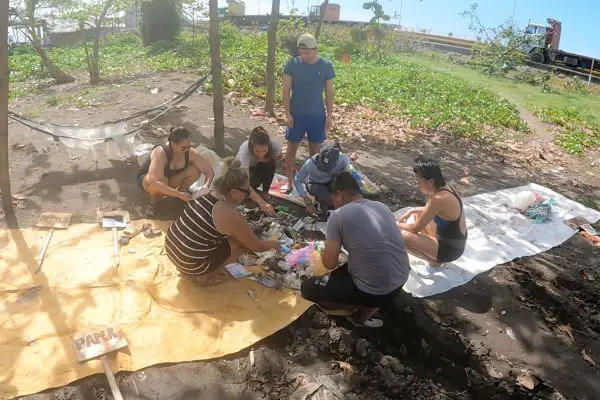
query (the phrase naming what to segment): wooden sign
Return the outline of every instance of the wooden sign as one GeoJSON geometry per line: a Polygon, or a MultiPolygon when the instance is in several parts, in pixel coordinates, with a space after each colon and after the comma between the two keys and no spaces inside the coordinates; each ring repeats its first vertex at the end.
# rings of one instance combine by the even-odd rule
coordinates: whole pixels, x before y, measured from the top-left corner
{"type": "Polygon", "coordinates": [[[70,213],[43,212],[40,216],[36,225],[37,227],[48,228],[66,229],[69,227],[72,216],[72,214],[70,213]]]}
{"type": "Polygon", "coordinates": [[[87,331],[75,333],[72,337],[74,347],[77,359],[80,362],[101,356],[107,353],[126,347],[128,343],[120,327],[116,325],[110,325],[87,331]]]}

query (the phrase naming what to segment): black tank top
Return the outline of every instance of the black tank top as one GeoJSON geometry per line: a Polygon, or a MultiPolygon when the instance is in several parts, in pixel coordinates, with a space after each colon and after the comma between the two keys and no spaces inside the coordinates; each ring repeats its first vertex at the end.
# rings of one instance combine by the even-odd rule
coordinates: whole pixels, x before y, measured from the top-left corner
{"type": "Polygon", "coordinates": [[[173,158],[172,149],[171,151],[170,145],[156,145],[151,151],[148,157],[141,166],[137,176],[144,176],[148,173],[151,161],[151,157],[152,151],[158,147],[162,147],[167,157],[167,162],[164,168],[164,176],[169,178],[183,171],[188,166],[189,162],[189,149],[185,153],[185,162],[183,167],[178,169],[171,169],[170,165],[173,158]]]}
{"type": "Polygon", "coordinates": [[[462,240],[467,238],[467,234],[462,232],[460,226],[461,219],[463,212],[463,204],[461,199],[458,195],[453,189],[449,188],[443,188],[438,191],[446,191],[450,193],[455,196],[458,201],[460,205],[461,212],[459,216],[456,220],[450,221],[443,219],[437,215],[433,219],[437,226],[437,235],[438,239],[457,239],[462,240]]]}

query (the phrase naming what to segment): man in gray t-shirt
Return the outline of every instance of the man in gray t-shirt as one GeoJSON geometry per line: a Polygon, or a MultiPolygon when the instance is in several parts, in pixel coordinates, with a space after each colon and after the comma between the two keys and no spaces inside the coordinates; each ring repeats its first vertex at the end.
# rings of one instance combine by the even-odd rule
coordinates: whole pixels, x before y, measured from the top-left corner
{"type": "Polygon", "coordinates": [[[327,275],[307,280],[302,286],[302,296],[328,309],[352,308],[360,310],[354,316],[354,322],[371,327],[382,326],[382,321],[371,318],[378,308],[399,292],[407,280],[410,268],[407,252],[392,212],[382,203],[363,198],[357,183],[350,173],[344,172],[335,179],[333,187],[334,202],[337,208],[330,216],[327,226],[325,248],[322,254],[322,262],[326,268],[334,271],[327,275]],[[348,264],[336,269],[342,245],[349,254],[348,264]]]}

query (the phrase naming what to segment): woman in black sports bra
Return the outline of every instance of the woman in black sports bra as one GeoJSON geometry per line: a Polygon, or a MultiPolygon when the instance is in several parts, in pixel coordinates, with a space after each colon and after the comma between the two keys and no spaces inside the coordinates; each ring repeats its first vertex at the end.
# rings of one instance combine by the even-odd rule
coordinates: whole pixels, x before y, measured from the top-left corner
{"type": "Polygon", "coordinates": [[[420,155],[416,160],[413,168],[417,181],[419,191],[428,197],[428,201],[424,207],[413,208],[402,215],[397,224],[402,230],[402,236],[408,251],[430,263],[425,274],[430,275],[438,271],[448,262],[454,261],[461,257],[465,248],[467,237],[467,230],[462,201],[458,193],[451,187],[447,185],[437,162],[430,158],[420,155]],[[406,223],[411,216],[416,220],[412,223],[406,223]]]}
{"type": "Polygon", "coordinates": [[[178,198],[187,203],[192,197],[188,190],[192,184],[198,180],[201,174],[205,175],[206,186],[210,186],[214,177],[214,172],[209,162],[192,148],[189,129],[180,126],[171,128],[166,144],[155,146],[149,156],[141,166],[137,176],[137,180],[139,187],[150,195],[151,202],[146,209],[146,215],[150,217],[154,215],[156,205],[160,199],[166,196],[178,198]]]}

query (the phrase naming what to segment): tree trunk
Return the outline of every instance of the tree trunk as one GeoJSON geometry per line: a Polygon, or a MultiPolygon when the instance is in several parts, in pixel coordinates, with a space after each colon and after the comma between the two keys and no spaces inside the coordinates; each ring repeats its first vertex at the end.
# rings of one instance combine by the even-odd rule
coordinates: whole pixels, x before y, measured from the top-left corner
{"type": "Polygon", "coordinates": [[[40,39],[37,34],[36,27],[35,12],[36,0],[26,0],[27,14],[27,18],[25,22],[28,34],[33,46],[50,75],[58,84],[74,82],[75,80],[73,77],[63,71],[50,60],[47,51],[43,47],[40,39]]]}
{"type": "Polygon", "coordinates": [[[220,156],[224,156],[225,151],[224,132],[224,124],[223,115],[224,111],[223,100],[222,77],[221,71],[220,42],[218,11],[218,0],[209,0],[209,16],[210,20],[209,31],[209,37],[211,56],[212,82],[213,84],[213,103],[214,125],[214,136],[215,150],[220,156]]]}
{"type": "Polygon", "coordinates": [[[96,23],[94,34],[94,38],[92,50],[92,56],[90,60],[90,66],[89,70],[90,74],[90,81],[95,84],[100,82],[99,57],[99,51],[100,37],[105,18],[108,11],[114,2],[114,0],[106,0],[104,7],[96,23]]]}
{"type": "Polygon", "coordinates": [[[274,114],[275,81],[276,83],[275,74],[275,66],[277,33],[277,29],[279,20],[280,0],[272,0],[272,7],[269,25],[268,38],[268,48],[266,72],[266,92],[265,113],[271,116],[275,115],[274,114]]]}
{"type": "Polygon", "coordinates": [[[319,19],[315,33],[315,37],[318,41],[318,39],[320,35],[325,12],[329,3],[329,0],[324,0],[320,7],[320,10],[319,19]]]}
{"type": "Polygon", "coordinates": [[[0,189],[2,192],[2,204],[5,215],[11,215],[14,213],[12,203],[12,198],[10,185],[9,162],[8,129],[8,90],[9,86],[8,75],[8,44],[8,1],[2,1],[0,4],[0,189]]]}
{"type": "Polygon", "coordinates": [[[31,34],[32,44],[38,55],[41,58],[44,65],[51,77],[59,84],[74,82],[75,78],[64,72],[51,61],[46,50],[42,45],[39,39],[35,33],[33,36],[31,34]]]}

